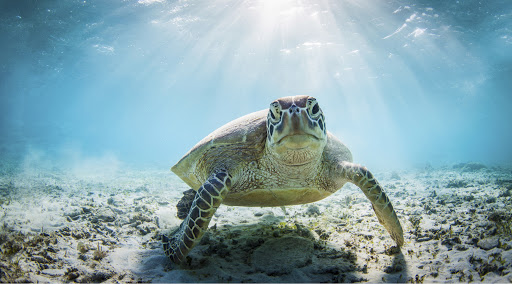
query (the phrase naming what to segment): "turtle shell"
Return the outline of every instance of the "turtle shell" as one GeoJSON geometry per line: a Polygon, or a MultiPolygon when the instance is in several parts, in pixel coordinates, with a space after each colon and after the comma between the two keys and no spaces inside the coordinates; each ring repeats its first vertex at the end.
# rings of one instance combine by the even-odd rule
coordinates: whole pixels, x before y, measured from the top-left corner
{"type": "Polygon", "coordinates": [[[266,129],[267,109],[251,113],[227,123],[204,138],[183,156],[171,169],[177,175],[196,191],[216,169],[225,169],[232,174],[245,165],[261,158],[263,151],[267,134],[266,129]]]}

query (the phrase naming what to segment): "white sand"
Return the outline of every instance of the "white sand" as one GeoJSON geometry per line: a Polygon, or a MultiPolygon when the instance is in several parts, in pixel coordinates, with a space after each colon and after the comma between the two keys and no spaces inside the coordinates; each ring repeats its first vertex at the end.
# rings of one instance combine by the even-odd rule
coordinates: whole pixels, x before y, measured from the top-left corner
{"type": "Polygon", "coordinates": [[[180,224],[175,206],[187,186],[166,169],[137,170],[118,167],[112,170],[94,171],[71,169],[39,168],[35,164],[26,169],[4,164],[0,180],[0,215],[2,227],[0,233],[0,282],[26,281],[125,282],[131,281],[156,282],[353,282],[358,281],[381,282],[480,282],[512,282],[512,196],[512,173],[510,169],[488,168],[474,170],[469,167],[428,169],[417,169],[409,171],[374,173],[392,200],[404,228],[406,243],[399,253],[393,251],[393,242],[375,217],[370,204],[357,187],[348,185],[335,194],[317,203],[286,207],[286,212],[279,208],[250,208],[220,206],[201,244],[192,250],[186,263],[180,266],[172,265],[164,255],[159,238],[160,233],[167,233],[180,224]]]}

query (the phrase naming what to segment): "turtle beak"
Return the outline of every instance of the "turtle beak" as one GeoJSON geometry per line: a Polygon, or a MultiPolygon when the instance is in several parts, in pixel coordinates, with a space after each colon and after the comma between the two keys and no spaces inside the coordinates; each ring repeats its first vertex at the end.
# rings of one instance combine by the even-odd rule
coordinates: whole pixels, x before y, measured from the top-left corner
{"type": "Polygon", "coordinates": [[[308,116],[307,111],[296,106],[297,105],[292,105],[287,111],[283,111],[282,118],[282,122],[276,130],[279,134],[280,137],[277,142],[281,142],[285,138],[292,136],[301,135],[307,135],[319,139],[316,134],[314,130],[314,125],[310,120],[308,116]]]}
{"type": "Polygon", "coordinates": [[[307,125],[308,118],[306,113],[294,105],[288,110],[289,115],[285,115],[286,121],[288,121],[289,125],[289,134],[287,135],[298,135],[305,134],[306,130],[304,126],[307,125]]]}

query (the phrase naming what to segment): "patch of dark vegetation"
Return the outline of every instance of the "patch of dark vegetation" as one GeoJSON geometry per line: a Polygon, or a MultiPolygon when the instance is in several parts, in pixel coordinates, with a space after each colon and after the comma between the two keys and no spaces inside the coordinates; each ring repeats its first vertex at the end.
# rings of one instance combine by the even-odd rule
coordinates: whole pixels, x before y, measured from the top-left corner
{"type": "Polygon", "coordinates": [[[435,214],[437,213],[437,209],[435,208],[434,208],[427,203],[425,203],[424,206],[425,213],[428,215],[435,214]]]}
{"type": "Polygon", "coordinates": [[[0,237],[0,247],[2,255],[5,256],[10,257],[14,255],[23,249],[23,245],[24,235],[21,233],[16,233],[14,234],[9,236],[5,234],[1,234],[3,235],[0,237]]]}
{"type": "Polygon", "coordinates": [[[103,282],[110,279],[114,276],[114,273],[110,272],[101,271],[97,271],[89,275],[87,275],[80,279],[79,283],[98,283],[103,282]]]}
{"type": "Polygon", "coordinates": [[[318,235],[321,240],[328,240],[330,236],[330,232],[328,232],[321,228],[317,228],[316,230],[315,228],[315,231],[318,235]]]}
{"type": "Polygon", "coordinates": [[[468,247],[464,245],[460,244],[459,244],[455,246],[455,249],[459,251],[464,251],[468,250],[468,247]]]}
{"type": "Polygon", "coordinates": [[[100,261],[107,256],[107,252],[103,250],[102,249],[98,242],[96,250],[93,253],[93,259],[99,261],[100,261]]]}
{"type": "Polygon", "coordinates": [[[456,237],[450,238],[449,237],[442,240],[441,244],[446,246],[450,249],[454,246],[458,244],[461,244],[461,241],[459,237],[458,236],[454,236],[456,237]]]}
{"type": "Polygon", "coordinates": [[[488,215],[488,220],[495,223],[499,233],[502,233],[510,237],[512,236],[512,213],[508,211],[500,210],[492,212],[488,215]]]}
{"type": "Polygon", "coordinates": [[[505,275],[504,271],[506,267],[502,265],[503,261],[501,258],[501,254],[497,253],[492,255],[486,260],[472,255],[469,259],[469,263],[472,264],[474,269],[478,272],[480,277],[484,276],[490,272],[494,272],[501,276],[505,275]]]}
{"type": "Polygon", "coordinates": [[[412,277],[410,277],[407,281],[407,283],[422,283],[424,282],[424,278],[428,275],[425,274],[420,276],[421,275],[416,274],[414,278],[412,277]]]}
{"type": "Polygon", "coordinates": [[[19,232],[14,232],[9,228],[3,225],[2,229],[3,231],[0,235],[0,269],[0,282],[30,282],[26,277],[26,273],[19,264],[20,260],[30,261],[36,264],[39,269],[45,269],[55,262],[56,254],[59,250],[56,248],[57,240],[55,234],[39,233],[41,234],[26,234],[19,232]]]}
{"type": "Polygon", "coordinates": [[[107,250],[105,246],[110,247],[116,244],[116,241],[97,237],[107,235],[104,229],[96,225],[88,226],[84,226],[80,229],[72,229],[65,227],[57,231],[52,232],[32,233],[25,233],[14,231],[15,230],[5,225],[1,228],[0,235],[0,271],[6,270],[7,273],[0,273],[0,282],[30,282],[34,280],[30,278],[34,271],[34,267],[38,275],[45,269],[63,271],[53,275],[51,271],[48,277],[64,277],[59,280],[79,282],[101,282],[110,279],[114,272],[101,272],[101,268],[97,269],[98,274],[90,274],[84,273],[76,268],[63,266],[62,258],[59,255],[59,248],[58,243],[65,239],[72,241],[77,240],[76,249],[78,253],[78,259],[89,264],[93,268],[107,256],[107,250]],[[94,244],[87,244],[92,238],[96,239],[94,244]],[[23,268],[19,267],[18,262],[23,264],[23,268]]]}
{"type": "Polygon", "coordinates": [[[3,283],[12,283],[16,282],[21,283],[26,283],[30,282],[29,280],[25,278],[26,272],[22,270],[19,264],[19,259],[14,261],[10,260],[3,261],[3,259],[0,263],[0,282],[3,283]]]}
{"type": "Polygon", "coordinates": [[[66,278],[68,281],[72,281],[78,278],[80,275],[78,271],[78,269],[74,268],[69,268],[65,273],[66,278]]]}
{"type": "Polygon", "coordinates": [[[91,237],[91,233],[89,231],[85,230],[74,230],[71,234],[72,237],[78,240],[81,239],[87,239],[91,237]]]}
{"type": "Polygon", "coordinates": [[[385,254],[389,256],[399,254],[401,250],[400,249],[398,246],[390,246],[392,247],[387,247],[384,252],[385,254]]]}
{"type": "Polygon", "coordinates": [[[411,233],[416,236],[419,236],[421,232],[421,228],[420,225],[422,217],[420,216],[415,216],[413,215],[409,217],[409,221],[411,222],[413,230],[411,233]]]}
{"type": "MultiPolygon", "coordinates": [[[[420,231],[415,231],[411,232],[412,234],[416,236],[416,241],[419,242],[424,242],[432,240],[444,240],[450,238],[452,238],[452,235],[449,230],[441,228],[432,228],[424,232],[420,231]]],[[[454,237],[454,239],[446,242],[446,244],[450,244],[451,245],[460,243],[460,239],[457,238],[459,237],[454,237]]]]}

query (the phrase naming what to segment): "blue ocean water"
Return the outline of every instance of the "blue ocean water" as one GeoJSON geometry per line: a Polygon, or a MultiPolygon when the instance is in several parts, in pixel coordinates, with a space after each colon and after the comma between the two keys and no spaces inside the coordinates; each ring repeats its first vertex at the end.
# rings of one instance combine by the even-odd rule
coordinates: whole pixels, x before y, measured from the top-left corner
{"type": "Polygon", "coordinates": [[[148,164],[170,167],[197,142],[219,126],[247,113],[267,108],[270,102],[279,97],[306,94],[317,98],[326,116],[326,127],[349,146],[356,162],[375,168],[400,167],[473,161],[494,164],[509,164],[512,160],[512,0],[478,1],[344,0],[306,1],[255,1],[213,0],[191,1],[137,0],[82,1],[72,0],[19,0],[0,2],[0,155],[5,159],[22,160],[38,154],[41,161],[98,159],[139,165],[148,164]]]}

